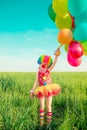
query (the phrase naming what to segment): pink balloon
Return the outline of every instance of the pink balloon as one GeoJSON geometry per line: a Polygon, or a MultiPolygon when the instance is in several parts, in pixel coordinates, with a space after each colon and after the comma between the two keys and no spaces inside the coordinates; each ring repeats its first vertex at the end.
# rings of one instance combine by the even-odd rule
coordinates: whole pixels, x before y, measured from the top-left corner
{"type": "Polygon", "coordinates": [[[76,41],[71,41],[68,47],[68,52],[72,57],[77,58],[81,57],[83,54],[83,48],[81,44],[82,43],[80,43],[76,41]]]}
{"type": "Polygon", "coordinates": [[[82,57],[78,58],[73,58],[68,52],[67,57],[67,59],[68,63],[74,67],[76,67],[80,65],[82,61],[82,57]]]}

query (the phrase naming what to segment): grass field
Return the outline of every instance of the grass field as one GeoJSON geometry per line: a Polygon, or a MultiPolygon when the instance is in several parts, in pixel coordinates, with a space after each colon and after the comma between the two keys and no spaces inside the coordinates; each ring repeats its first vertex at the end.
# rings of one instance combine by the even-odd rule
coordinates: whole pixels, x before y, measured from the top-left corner
{"type": "MultiPolygon", "coordinates": [[[[39,130],[38,117],[39,103],[38,99],[34,98],[32,101],[29,97],[29,91],[32,87],[35,80],[35,73],[0,73],[0,130],[39,130]]],[[[72,73],[68,72],[67,73],[63,72],[58,72],[60,73],[54,72],[56,73],[52,73],[53,82],[55,83],[59,83],[61,86],[62,89],[61,94],[53,98],[53,102],[52,106],[53,114],[52,123],[49,128],[45,128],[45,127],[42,129],[57,130],[87,130],[87,73],[85,72],[72,73]]]]}

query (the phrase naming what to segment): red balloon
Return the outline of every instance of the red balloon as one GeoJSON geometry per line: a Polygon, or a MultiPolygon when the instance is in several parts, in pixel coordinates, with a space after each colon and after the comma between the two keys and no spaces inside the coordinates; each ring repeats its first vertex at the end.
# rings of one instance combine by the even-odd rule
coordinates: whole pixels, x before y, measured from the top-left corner
{"type": "Polygon", "coordinates": [[[68,52],[72,57],[77,58],[81,57],[83,54],[83,48],[81,44],[79,42],[75,41],[71,41],[68,47],[68,52]]]}
{"type": "Polygon", "coordinates": [[[67,57],[67,59],[68,63],[74,67],[76,67],[80,65],[82,61],[82,57],[78,58],[73,58],[68,52],[67,57]]]}
{"type": "Polygon", "coordinates": [[[74,29],[75,28],[74,17],[71,16],[72,20],[72,29],[74,29]]]}

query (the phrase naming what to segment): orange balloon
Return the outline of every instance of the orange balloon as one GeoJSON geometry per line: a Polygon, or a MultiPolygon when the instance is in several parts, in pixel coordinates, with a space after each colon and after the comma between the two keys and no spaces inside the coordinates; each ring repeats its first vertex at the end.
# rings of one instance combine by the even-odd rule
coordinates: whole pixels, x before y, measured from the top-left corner
{"type": "Polygon", "coordinates": [[[72,39],[73,39],[73,35],[71,30],[67,28],[65,28],[61,30],[60,31],[58,34],[58,41],[62,44],[69,44],[72,39]]]}

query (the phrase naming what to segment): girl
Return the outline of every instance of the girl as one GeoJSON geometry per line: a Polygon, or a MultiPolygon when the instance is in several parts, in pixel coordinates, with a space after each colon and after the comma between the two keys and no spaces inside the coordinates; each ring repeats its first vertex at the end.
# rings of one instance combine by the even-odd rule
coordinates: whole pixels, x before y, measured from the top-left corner
{"type": "Polygon", "coordinates": [[[55,56],[53,64],[52,62],[52,58],[50,56],[44,55],[40,57],[39,56],[38,62],[39,66],[38,71],[36,75],[36,80],[32,89],[31,91],[30,89],[30,97],[32,98],[34,95],[39,99],[40,103],[39,116],[40,122],[40,126],[43,126],[44,122],[44,104],[46,99],[46,118],[47,116],[46,120],[48,125],[51,121],[52,115],[52,107],[51,109],[52,101],[52,97],[56,95],[58,95],[61,90],[60,86],[58,85],[60,84],[52,84],[52,81],[50,73],[54,67],[57,62],[58,57],[60,54],[60,48],[59,48],[55,51],[55,55],[54,53],[55,56]],[[39,83],[39,87],[36,88],[36,85],[37,87],[39,83]]]}

